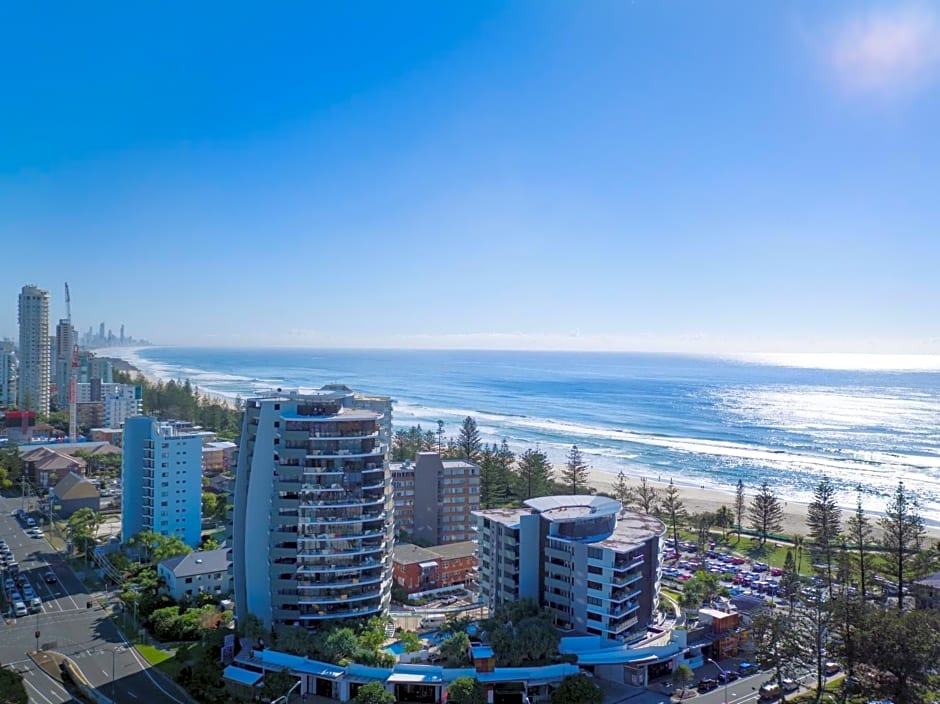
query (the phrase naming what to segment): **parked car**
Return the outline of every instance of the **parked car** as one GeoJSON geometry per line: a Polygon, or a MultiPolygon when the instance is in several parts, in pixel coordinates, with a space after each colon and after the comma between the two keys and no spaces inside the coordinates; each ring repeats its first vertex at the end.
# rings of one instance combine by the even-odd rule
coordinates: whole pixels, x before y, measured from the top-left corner
{"type": "Polygon", "coordinates": [[[44,579],[47,584],[53,584],[57,582],[57,577],[53,571],[49,569],[44,575],[44,579]]]}
{"type": "Polygon", "coordinates": [[[783,691],[787,693],[795,691],[799,688],[799,683],[795,680],[791,678],[784,678],[781,682],[783,691]]]}
{"type": "Polygon", "coordinates": [[[824,665],[824,671],[826,675],[833,675],[841,671],[841,666],[836,662],[831,661],[827,661],[824,665]]]}

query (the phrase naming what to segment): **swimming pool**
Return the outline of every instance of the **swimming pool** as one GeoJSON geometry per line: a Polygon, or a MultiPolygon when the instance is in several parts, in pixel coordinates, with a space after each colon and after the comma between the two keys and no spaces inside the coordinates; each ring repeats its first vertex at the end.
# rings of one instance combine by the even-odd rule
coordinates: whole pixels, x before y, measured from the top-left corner
{"type": "MultiPolygon", "coordinates": [[[[436,630],[420,635],[420,639],[427,642],[430,646],[438,645],[448,637],[448,634],[440,630],[436,630]]],[[[404,642],[399,640],[389,644],[383,650],[397,656],[405,652],[405,646],[404,642]]]]}

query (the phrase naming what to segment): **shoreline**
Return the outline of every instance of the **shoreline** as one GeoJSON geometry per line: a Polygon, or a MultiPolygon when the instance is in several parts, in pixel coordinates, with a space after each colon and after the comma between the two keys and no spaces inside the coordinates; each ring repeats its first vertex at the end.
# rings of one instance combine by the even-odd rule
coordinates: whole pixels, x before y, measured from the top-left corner
{"type": "MultiPolygon", "coordinates": [[[[690,514],[716,511],[724,505],[733,509],[735,493],[715,488],[697,487],[675,483],[686,511],[690,514]]],[[[804,502],[790,501],[778,496],[783,504],[782,529],[780,534],[808,536],[808,529],[806,523],[808,504],[804,502]]],[[[589,472],[590,485],[597,491],[613,494],[617,479],[617,475],[591,468],[589,472]]],[[[869,517],[875,537],[880,536],[881,531],[879,524],[882,514],[866,510],[865,514],[869,517]]],[[[940,540],[940,526],[925,521],[925,532],[928,540],[940,540]]],[[[647,478],[648,483],[661,494],[668,485],[668,481],[647,478]]],[[[631,488],[638,486],[640,477],[624,473],[631,488]]],[[[842,509],[842,520],[843,524],[852,512],[842,509]]],[[[753,495],[752,491],[746,495],[749,504],[753,495]]],[[[556,465],[555,470],[557,476],[562,467],[556,465]]]]}
{"type": "MultiPolygon", "coordinates": [[[[171,380],[178,381],[174,377],[163,378],[142,370],[131,361],[126,358],[128,351],[132,353],[138,349],[146,348],[115,348],[115,351],[124,353],[123,355],[115,354],[101,354],[99,358],[110,359],[115,370],[127,373],[133,378],[140,376],[153,385],[160,383],[165,384],[171,380]]],[[[208,398],[231,410],[240,410],[231,398],[205,389],[194,384],[193,389],[198,392],[200,397],[208,398]]],[[[107,350],[110,348],[102,348],[98,351],[107,350]]],[[[182,382],[188,379],[182,378],[182,382]]]]}
{"type": "MultiPolygon", "coordinates": [[[[675,483],[688,513],[714,512],[722,506],[732,506],[734,499],[734,488],[709,485],[696,486],[696,480],[680,476],[675,483]]],[[[807,501],[794,501],[781,496],[780,500],[784,503],[783,534],[807,535],[806,523],[807,501]]],[[[102,348],[97,352],[112,359],[116,359],[152,383],[165,383],[174,377],[162,377],[141,370],[135,363],[136,352],[146,347],[125,347],[121,348],[102,348]]],[[[662,491],[668,484],[669,477],[653,478],[653,468],[624,467],[626,476],[631,486],[636,486],[643,475],[657,490],[662,491]]],[[[602,470],[590,468],[590,485],[596,490],[611,493],[618,476],[609,470],[602,470]]],[[[195,386],[201,395],[238,411],[231,397],[219,394],[195,386]]],[[[866,505],[865,513],[871,520],[876,533],[880,532],[878,523],[884,512],[866,505]]],[[[926,533],[929,539],[940,539],[940,522],[925,520],[926,533]]],[[[843,506],[842,517],[844,522],[854,511],[854,507],[843,506]]],[[[559,476],[562,465],[558,464],[554,467],[555,476],[559,476]]],[[[753,488],[749,487],[748,501],[753,494],[753,488]]]]}

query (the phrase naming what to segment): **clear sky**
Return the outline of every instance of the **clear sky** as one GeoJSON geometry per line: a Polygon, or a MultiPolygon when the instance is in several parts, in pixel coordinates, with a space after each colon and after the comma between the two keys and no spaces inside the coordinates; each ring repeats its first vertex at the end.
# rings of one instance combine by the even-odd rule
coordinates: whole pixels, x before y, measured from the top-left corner
{"type": "Polygon", "coordinates": [[[64,315],[63,282],[71,284],[76,327],[127,324],[128,333],[168,344],[233,345],[568,348],[709,351],[940,352],[940,6],[934,3],[617,0],[474,2],[125,3],[6,3],[0,6],[0,258],[0,336],[16,334],[16,292],[26,282],[53,292],[53,318],[64,315]]]}

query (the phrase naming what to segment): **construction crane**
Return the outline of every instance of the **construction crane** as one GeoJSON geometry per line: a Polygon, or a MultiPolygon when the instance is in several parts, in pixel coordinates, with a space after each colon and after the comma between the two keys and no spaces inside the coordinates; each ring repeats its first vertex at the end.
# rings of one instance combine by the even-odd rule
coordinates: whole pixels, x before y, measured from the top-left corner
{"type": "MultiPolygon", "coordinates": [[[[73,341],[71,364],[69,379],[69,441],[74,442],[78,441],[77,432],[77,377],[79,362],[79,346],[73,341]]],[[[65,299],[67,311],[67,318],[70,335],[74,336],[74,328],[72,324],[69,284],[65,282],[65,299]]]]}

